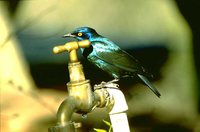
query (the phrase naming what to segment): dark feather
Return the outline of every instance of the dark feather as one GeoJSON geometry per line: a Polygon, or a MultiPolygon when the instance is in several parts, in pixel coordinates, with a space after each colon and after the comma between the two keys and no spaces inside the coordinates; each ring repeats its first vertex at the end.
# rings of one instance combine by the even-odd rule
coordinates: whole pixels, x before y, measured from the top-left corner
{"type": "Polygon", "coordinates": [[[150,91],[153,91],[159,98],[161,95],[157,89],[151,84],[145,76],[138,74],[137,74],[140,79],[152,90],[150,91]]]}

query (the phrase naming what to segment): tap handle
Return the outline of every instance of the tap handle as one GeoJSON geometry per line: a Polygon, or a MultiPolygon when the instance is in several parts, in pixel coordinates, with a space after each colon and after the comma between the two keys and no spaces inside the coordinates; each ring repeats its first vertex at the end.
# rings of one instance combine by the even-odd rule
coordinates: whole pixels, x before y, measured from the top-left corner
{"type": "Polygon", "coordinates": [[[77,50],[80,48],[88,48],[90,45],[91,44],[89,40],[84,40],[82,41],[77,41],[67,42],[67,43],[63,45],[55,46],[53,49],[53,53],[56,54],[66,51],[70,53],[70,61],[72,62],[76,62],[78,61],[76,49],[77,50]]]}
{"type": "Polygon", "coordinates": [[[62,45],[56,46],[53,48],[53,52],[56,54],[60,53],[65,51],[70,52],[73,50],[77,50],[79,48],[88,48],[90,45],[91,44],[89,40],[84,40],[82,41],[77,41],[67,42],[66,44],[62,45]]]}

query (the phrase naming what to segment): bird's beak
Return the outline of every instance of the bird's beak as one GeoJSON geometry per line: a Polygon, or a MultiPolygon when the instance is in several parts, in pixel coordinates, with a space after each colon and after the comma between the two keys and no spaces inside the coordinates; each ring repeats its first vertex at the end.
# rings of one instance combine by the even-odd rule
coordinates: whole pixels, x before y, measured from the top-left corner
{"type": "Polygon", "coordinates": [[[73,35],[70,33],[66,34],[62,37],[64,38],[69,37],[75,37],[75,35],[73,35]]]}

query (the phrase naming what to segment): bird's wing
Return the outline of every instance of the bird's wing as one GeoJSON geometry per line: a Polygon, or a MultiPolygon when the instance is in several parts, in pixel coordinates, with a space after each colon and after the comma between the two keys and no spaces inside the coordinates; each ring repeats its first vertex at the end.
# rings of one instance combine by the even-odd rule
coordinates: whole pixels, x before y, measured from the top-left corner
{"type": "MultiPolygon", "coordinates": [[[[97,57],[102,60],[121,69],[132,72],[140,72],[144,70],[144,69],[141,65],[138,60],[137,60],[126,52],[119,48],[115,48],[111,47],[113,45],[109,46],[107,45],[105,50],[100,51],[96,52],[96,57],[97,57]]],[[[95,42],[95,44],[99,44],[98,43],[102,44],[102,42],[95,42]]]]}
{"type": "MultiPolygon", "coordinates": [[[[105,47],[97,52],[98,51],[95,51],[96,55],[96,57],[104,61],[105,62],[110,64],[123,70],[129,72],[134,73],[151,89],[159,98],[161,95],[155,87],[149,82],[147,78],[143,75],[141,74],[145,74],[146,76],[147,72],[146,71],[137,60],[126,52],[117,47],[117,45],[114,49],[113,47],[105,46],[105,47]],[[106,47],[106,49],[104,48],[106,47]]],[[[110,46],[114,46],[116,45],[112,45],[110,46]]],[[[96,45],[98,43],[97,41],[96,45]]],[[[101,42],[100,44],[102,44],[101,42]]]]}

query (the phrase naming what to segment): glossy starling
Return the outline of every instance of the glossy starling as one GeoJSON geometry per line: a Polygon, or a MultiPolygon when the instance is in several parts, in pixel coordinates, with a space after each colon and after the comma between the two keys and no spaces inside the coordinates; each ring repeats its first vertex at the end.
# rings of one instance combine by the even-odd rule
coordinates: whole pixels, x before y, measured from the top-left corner
{"type": "Polygon", "coordinates": [[[149,76],[149,74],[145,69],[140,63],[139,61],[129,54],[123,50],[113,42],[107,38],[100,35],[93,29],[89,27],[81,27],[76,29],[72,32],[68,34],[64,35],[64,37],[72,37],[78,40],[79,41],[87,39],[91,42],[91,46],[88,48],[82,49],[82,53],[85,58],[86,58],[92,63],[98,67],[112,76],[115,80],[119,80],[120,78],[129,77],[135,77],[140,78],[159,98],[161,95],[158,91],[149,81],[146,76],[149,76]]]}

